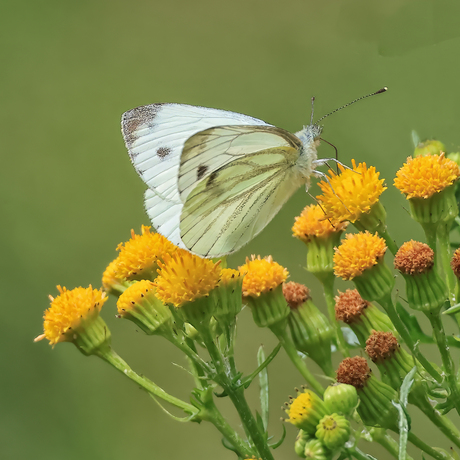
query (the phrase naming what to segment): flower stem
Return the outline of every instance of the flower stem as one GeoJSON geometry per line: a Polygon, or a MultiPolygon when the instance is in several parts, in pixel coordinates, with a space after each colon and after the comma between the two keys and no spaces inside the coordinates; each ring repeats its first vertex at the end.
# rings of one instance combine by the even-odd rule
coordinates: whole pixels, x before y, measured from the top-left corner
{"type": "Polygon", "coordinates": [[[447,282],[447,286],[449,291],[449,297],[450,305],[452,306],[456,304],[456,283],[454,277],[453,271],[451,270],[450,263],[452,256],[449,239],[449,229],[451,225],[450,223],[443,223],[438,226],[438,230],[437,234],[440,247],[441,264],[444,275],[447,282]]]}
{"type": "Polygon", "coordinates": [[[427,398],[425,393],[419,396],[413,392],[411,397],[416,398],[415,403],[420,410],[431,420],[434,425],[438,427],[443,434],[453,442],[456,446],[460,448],[460,433],[456,427],[451,420],[444,416],[431,405],[427,398]]]}
{"type": "Polygon", "coordinates": [[[231,443],[240,457],[251,457],[255,453],[249,446],[230,426],[212,400],[206,402],[206,409],[200,412],[201,418],[212,423],[225,438],[225,439],[231,443]]]}
{"type": "MultiPolygon", "coordinates": [[[[399,459],[399,446],[398,442],[389,435],[385,429],[381,428],[371,428],[369,432],[372,436],[372,440],[379,444],[391,454],[394,458],[399,459]]],[[[412,460],[412,457],[406,454],[406,460],[412,460]]]]}
{"type": "Polygon", "coordinates": [[[445,371],[451,392],[450,399],[454,405],[458,413],[460,414],[460,396],[456,378],[454,364],[448,347],[444,330],[439,314],[435,314],[431,315],[427,314],[429,320],[433,329],[433,333],[441,356],[444,370],[445,371]]]}
{"type": "Polygon", "coordinates": [[[391,237],[388,232],[386,226],[384,226],[384,228],[379,227],[377,230],[380,237],[384,239],[388,248],[393,255],[397,254],[398,248],[398,247],[395,242],[391,237]]]}
{"type": "Polygon", "coordinates": [[[434,368],[425,357],[418,349],[412,338],[398,315],[390,295],[389,294],[382,298],[379,302],[385,310],[396,329],[414,356],[418,359],[425,369],[437,382],[441,383],[443,379],[439,373],[434,368]]]}
{"type": "MultiPolygon", "coordinates": [[[[194,406],[183,401],[169,394],[150,380],[143,376],[141,376],[134,372],[128,365],[114,350],[110,349],[109,352],[99,354],[98,356],[103,359],[126,376],[142,387],[145,390],[149,393],[160,398],[169,403],[181,409],[185,412],[191,415],[198,415],[200,410],[194,406]]],[[[197,419],[200,419],[199,415],[197,419]]]]}
{"type": "Polygon", "coordinates": [[[288,335],[285,328],[281,327],[272,327],[271,329],[275,334],[286,352],[288,356],[299,371],[310,387],[314,389],[321,397],[324,393],[324,387],[319,383],[313,375],[308,369],[303,359],[299,355],[296,349],[294,344],[288,335]]]}
{"type": "Polygon", "coordinates": [[[330,272],[330,276],[321,278],[321,282],[322,282],[327,306],[329,319],[334,328],[337,344],[338,349],[344,358],[350,356],[348,345],[344,337],[340,324],[335,317],[335,309],[334,288],[335,276],[330,272]]]}
{"type": "Polygon", "coordinates": [[[274,460],[264,434],[260,430],[245,398],[244,393],[244,388],[240,384],[240,380],[233,382],[231,370],[225,358],[220,352],[207,328],[201,328],[199,332],[206,346],[217,373],[215,380],[223,389],[230,398],[238,413],[245,430],[249,435],[260,457],[264,460],[274,460]]]}
{"type": "Polygon", "coordinates": [[[446,453],[435,449],[425,443],[412,432],[410,431],[408,434],[408,440],[417,447],[434,458],[438,460],[451,460],[451,457],[446,453]]]}

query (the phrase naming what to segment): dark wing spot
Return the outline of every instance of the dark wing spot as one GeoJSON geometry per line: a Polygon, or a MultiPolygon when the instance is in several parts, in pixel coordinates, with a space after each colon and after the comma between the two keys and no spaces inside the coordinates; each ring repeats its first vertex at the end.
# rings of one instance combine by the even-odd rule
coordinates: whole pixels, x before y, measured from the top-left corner
{"type": "Polygon", "coordinates": [[[163,104],[153,104],[149,105],[138,107],[126,112],[122,116],[122,131],[126,144],[128,148],[137,140],[136,131],[140,125],[144,124],[150,127],[153,127],[153,122],[158,112],[163,104]]]}
{"type": "Polygon", "coordinates": [[[172,149],[171,149],[167,147],[159,147],[157,150],[157,155],[162,159],[164,158],[172,152],[172,149]]]}
{"type": "Polygon", "coordinates": [[[206,184],[206,188],[209,188],[213,186],[216,179],[218,175],[218,174],[215,170],[209,177],[206,184]]]}
{"type": "Polygon", "coordinates": [[[200,165],[197,170],[197,179],[200,180],[205,174],[208,169],[208,167],[203,165],[200,165]]]}

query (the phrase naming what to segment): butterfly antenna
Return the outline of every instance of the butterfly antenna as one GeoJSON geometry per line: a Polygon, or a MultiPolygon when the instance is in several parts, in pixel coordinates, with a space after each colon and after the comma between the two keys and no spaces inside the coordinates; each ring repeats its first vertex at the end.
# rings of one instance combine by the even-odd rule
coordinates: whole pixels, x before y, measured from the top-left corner
{"type": "Polygon", "coordinates": [[[310,125],[314,124],[313,123],[314,109],[314,104],[315,98],[314,95],[311,99],[311,116],[310,125]]]}
{"type": "Polygon", "coordinates": [[[315,122],[315,124],[317,124],[327,117],[338,111],[343,109],[359,101],[372,96],[386,92],[389,89],[386,87],[384,87],[379,90],[370,94],[360,97],[340,107],[325,115],[315,122]]]}

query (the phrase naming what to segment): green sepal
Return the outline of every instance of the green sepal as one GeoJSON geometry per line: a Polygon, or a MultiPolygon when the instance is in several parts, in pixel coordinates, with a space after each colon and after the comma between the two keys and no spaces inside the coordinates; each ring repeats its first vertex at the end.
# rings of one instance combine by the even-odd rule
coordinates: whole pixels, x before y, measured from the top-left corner
{"type": "Polygon", "coordinates": [[[363,299],[370,301],[378,301],[390,295],[394,286],[394,276],[382,258],[377,264],[366,270],[360,275],[354,278],[353,280],[359,293],[363,299]]]}

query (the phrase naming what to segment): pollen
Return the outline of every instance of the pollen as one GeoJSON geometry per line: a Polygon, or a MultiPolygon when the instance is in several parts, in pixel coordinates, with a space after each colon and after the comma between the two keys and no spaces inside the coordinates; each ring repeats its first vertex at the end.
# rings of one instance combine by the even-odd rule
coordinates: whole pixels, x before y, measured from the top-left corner
{"type": "Polygon", "coordinates": [[[164,255],[164,262],[158,262],[159,267],[158,276],[155,281],[155,285],[157,290],[157,297],[164,302],[179,307],[200,297],[208,296],[209,292],[216,287],[221,277],[220,261],[215,263],[209,259],[205,259],[181,249],[177,249],[173,255],[168,254],[164,255]]]}
{"type": "Polygon", "coordinates": [[[243,296],[259,297],[262,293],[271,291],[285,281],[289,274],[288,270],[272,260],[272,256],[268,256],[262,259],[258,255],[257,259],[254,255],[250,258],[252,259],[246,258],[246,263],[239,268],[240,273],[244,275],[243,284],[243,296]]]}
{"type": "Polygon", "coordinates": [[[408,157],[406,163],[398,171],[394,183],[395,187],[405,194],[407,199],[416,198],[422,198],[426,199],[452,185],[460,176],[460,169],[456,162],[445,157],[444,152],[439,155],[435,155],[419,156],[415,158],[408,157]]]}
{"type": "Polygon", "coordinates": [[[368,308],[370,304],[367,300],[363,299],[357,290],[347,289],[344,293],[339,292],[339,296],[335,297],[336,304],[335,305],[335,316],[337,321],[342,321],[349,325],[358,321],[366,308],[368,308]]]}
{"type": "Polygon", "coordinates": [[[383,257],[387,248],[384,240],[376,234],[374,235],[366,231],[356,234],[347,234],[341,245],[335,250],[334,259],[334,272],[336,276],[346,280],[351,280],[357,276],[361,275],[366,270],[377,264],[383,257]]]}
{"type": "Polygon", "coordinates": [[[110,282],[121,280],[134,279],[151,274],[156,275],[156,270],[160,261],[167,255],[173,254],[178,248],[165,238],[165,237],[158,233],[151,232],[149,227],[143,225],[141,235],[136,235],[132,229],[131,234],[131,239],[125,243],[120,243],[117,249],[120,251],[118,257],[109,265],[104,273],[103,278],[104,286],[110,286],[110,282]]]}
{"type": "Polygon", "coordinates": [[[434,251],[426,244],[412,240],[404,243],[399,249],[394,258],[394,267],[402,273],[404,274],[411,275],[425,273],[433,267],[434,263],[434,251]]]}
{"type": "Polygon", "coordinates": [[[316,237],[320,238],[329,236],[331,233],[343,231],[349,223],[345,222],[335,221],[327,218],[324,210],[318,205],[310,205],[305,207],[300,215],[295,218],[295,222],[292,228],[293,236],[307,243],[313,238],[316,237]]]}
{"type": "Polygon", "coordinates": [[[385,179],[379,179],[380,173],[376,171],[374,166],[367,167],[366,163],[359,163],[357,167],[355,160],[352,160],[353,170],[347,169],[340,165],[341,174],[337,175],[333,171],[329,170],[329,181],[321,181],[319,184],[323,194],[317,197],[324,208],[327,217],[339,221],[347,220],[353,223],[357,221],[361,215],[369,212],[374,204],[378,202],[380,196],[386,188],[383,184],[385,179]]]}
{"type": "Polygon", "coordinates": [[[53,347],[57,343],[71,340],[72,331],[78,327],[83,321],[101,310],[102,306],[107,300],[106,293],[99,290],[94,289],[90,286],[87,288],[79,287],[72,290],[68,290],[64,287],[56,286],[60,293],[56,298],[50,297],[51,303],[50,308],[45,311],[44,318],[44,333],[36,338],[35,341],[41,340],[45,337],[53,347]]]}

